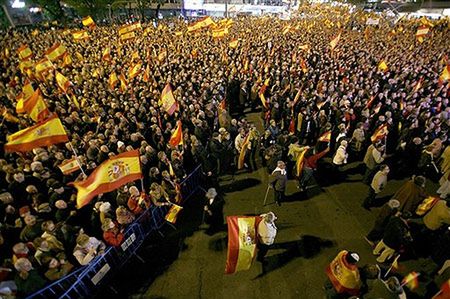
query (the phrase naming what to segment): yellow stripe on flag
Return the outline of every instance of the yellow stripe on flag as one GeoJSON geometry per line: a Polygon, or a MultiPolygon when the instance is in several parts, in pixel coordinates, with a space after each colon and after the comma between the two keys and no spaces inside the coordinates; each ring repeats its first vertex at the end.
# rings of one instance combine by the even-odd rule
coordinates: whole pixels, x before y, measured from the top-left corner
{"type": "Polygon", "coordinates": [[[256,220],[255,216],[250,218],[238,218],[239,236],[239,251],[237,263],[236,268],[236,272],[249,269],[253,261],[255,255],[256,249],[256,220]]]}

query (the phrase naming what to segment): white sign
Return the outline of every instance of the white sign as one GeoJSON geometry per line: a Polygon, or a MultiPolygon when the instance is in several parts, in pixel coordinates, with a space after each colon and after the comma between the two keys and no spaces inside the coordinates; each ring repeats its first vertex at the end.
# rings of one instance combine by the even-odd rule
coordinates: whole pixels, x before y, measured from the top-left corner
{"type": "Polygon", "coordinates": [[[135,235],[134,233],[130,235],[121,245],[122,250],[125,251],[136,239],[135,235]]]}
{"type": "Polygon", "coordinates": [[[111,269],[108,263],[106,263],[99,271],[96,275],[93,276],[91,280],[94,285],[97,285],[110,269],[111,269]]]}

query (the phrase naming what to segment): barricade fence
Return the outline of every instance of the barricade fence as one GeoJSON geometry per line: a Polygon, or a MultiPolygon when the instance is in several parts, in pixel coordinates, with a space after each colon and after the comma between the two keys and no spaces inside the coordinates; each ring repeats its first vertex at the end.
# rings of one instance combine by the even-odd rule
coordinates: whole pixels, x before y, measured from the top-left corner
{"type": "MultiPolygon", "coordinates": [[[[124,233],[124,240],[120,246],[114,247],[108,247],[102,255],[98,256],[87,265],[78,269],[57,281],[52,283],[35,293],[28,296],[27,299],[56,298],[70,299],[75,298],[84,298],[92,296],[102,283],[103,284],[134,255],[150,233],[160,230],[166,222],[165,217],[169,209],[168,206],[152,206],[139,216],[133,223],[129,225],[124,233]]],[[[200,165],[182,181],[181,186],[182,202],[186,201],[199,190],[203,190],[202,185],[204,185],[204,176],[200,165]]]]}

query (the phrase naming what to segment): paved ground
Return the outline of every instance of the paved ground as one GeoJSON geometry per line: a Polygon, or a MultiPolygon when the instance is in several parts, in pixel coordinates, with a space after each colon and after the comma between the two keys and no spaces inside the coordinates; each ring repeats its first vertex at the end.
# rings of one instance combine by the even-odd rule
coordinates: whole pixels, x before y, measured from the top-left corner
{"type": "MultiPolygon", "coordinates": [[[[138,262],[124,270],[128,279],[139,281],[131,284],[132,288],[119,290],[119,293],[131,295],[132,298],[286,298],[324,298],[322,286],[326,278],[324,269],[336,254],[342,249],[353,250],[360,254],[362,264],[375,262],[371,249],[363,238],[372,226],[377,210],[367,211],[361,208],[361,203],[367,192],[367,187],[359,181],[361,175],[353,175],[344,183],[323,188],[316,187],[309,189],[306,196],[298,192],[294,181],[289,181],[287,190],[288,200],[279,207],[272,202],[272,192],[269,197],[269,205],[262,206],[267,184],[267,174],[263,168],[255,172],[238,174],[233,181],[229,178],[221,182],[226,202],[224,209],[225,216],[232,215],[258,214],[272,210],[278,217],[278,232],[276,243],[279,248],[270,250],[267,256],[269,262],[267,274],[263,275],[260,263],[255,262],[249,271],[239,272],[233,275],[224,275],[226,256],[226,232],[222,232],[210,237],[196,227],[201,223],[201,196],[191,199],[178,224],[179,228],[175,232],[171,227],[165,232],[166,246],[155,248],[151,246],[140,251],[149,265],[146,270],[139,270],[138,262]]],[[[381,196],[391,195],[401,185],[402,181],[390,181],[381,196]]],[[[259,125],[256,115],[250,115],[249,119],[259,125]]],[[[403,270],[407,272],[408,262],[403,270]]]]}

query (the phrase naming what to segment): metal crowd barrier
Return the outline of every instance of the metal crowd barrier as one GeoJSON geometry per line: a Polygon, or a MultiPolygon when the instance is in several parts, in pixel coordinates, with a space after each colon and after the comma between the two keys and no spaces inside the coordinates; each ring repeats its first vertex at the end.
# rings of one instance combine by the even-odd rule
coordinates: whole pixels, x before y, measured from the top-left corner
{"type": "MultiPolygon", "coordinates": [[[[55,298],[70,299],[91,297],[99,286],[104,283],[134,255],[150,233],[159,231],[166,222],[165,217],[170,207],[166,206],[158,207],[152,206],[127,227],[124,240],[120,246],[116,247],[108,247],[103,255],[97,257],[87,265],[78,269],[59,280],[52,283],[35,293],[27,297],[27,299],[55,298]]],[[[202,185],[204,185],[204,176],[200,165],[184,179],[181,185],[182,202],[186,201],[199,190],[203,190],[202,185]]]]}

